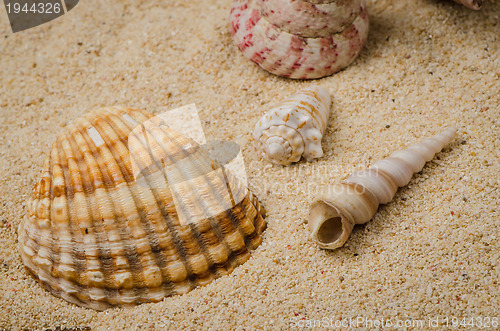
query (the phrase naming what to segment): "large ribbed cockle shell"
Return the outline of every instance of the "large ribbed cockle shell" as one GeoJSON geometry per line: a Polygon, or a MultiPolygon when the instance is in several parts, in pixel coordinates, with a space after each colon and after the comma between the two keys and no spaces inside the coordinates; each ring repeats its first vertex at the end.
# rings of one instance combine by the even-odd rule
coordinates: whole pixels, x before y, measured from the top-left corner
{"type": "Polygon", "coordinates": [[[231,25],[230,29],[235,43],[243,55],[265,70],[273,74],[284,77],[298,79],[313,79],[328,76],[348,66],[360,53],[366,41],[369,28],[368,13],[362,0],[234,0],[230,16],[231,25]]]}
{"type": "Polygon", "coordinates": [[[299,161],[302,156],[308,161],[321,157],[323,153],[321,142],[329,118],[331,99],[327,90],[319,85],[301,90],[274,106],[262,116],[256,124],[252,135],[257,142],[263,158],[275,164],[287,165],[299,161]]]}
{"type": "Polygon", "coordinates": [[[404,150],[393,153],[390,157],[380,160],[367,169],[356,172],[349,177],[342,183],[333,185],[327,189],[325,194],[311,203],[308,223],[312,239],[321,247],[327,249],[335,249],[342,246],[347,240],[355,224],[363,224],[369,221],[375,214],[380,204],[386,204],[392,200],[398,188],[407,185],[414,174],[422,169],[426,162],[430,161],[434,156],[454,138],[456,132],[456,128],[449,128],[441,133],[426,139],[419,143],[414,144],[404,150]]]}
{"type": "Polygon", "coordinates": [[[264,211],[256,197],[194,141],[178,134],[169,128],[167,123],[142,110],[119,107],[97,109],[77,119],[58,136],[50,151],[39,182],[35,185],[26,215],[19,227],[19,245],[22,258],[27,270],[47,289],[55,295],[75,304],[100,310],[115,306],[126,306],[149,302],[157,302],[168,296],[185,293],[197,286],[206,284],[215,278],[229,273],[249,258],[249,252],[261,243],[261,234],[265,228],[264,211]]]}

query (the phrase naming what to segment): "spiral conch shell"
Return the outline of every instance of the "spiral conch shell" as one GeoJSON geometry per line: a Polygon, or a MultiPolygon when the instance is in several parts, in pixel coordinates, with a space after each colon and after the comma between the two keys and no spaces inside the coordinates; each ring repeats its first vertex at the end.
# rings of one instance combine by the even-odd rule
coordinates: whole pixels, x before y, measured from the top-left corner
{"type": "Polygon", "coordinates": [[[258,144],[264,158],[269,161],[276,164],[287,165],[299,161],[302,156],[308,161],[323,156],[323,151],[321,145],[321,140],[326,128],[331,104],[331,99],[327,90],[322,87],[318,86],[305,89],[293,95],[280,103],[267,112],[256,124],[253,135],[258,144]]]}
{"type": "Polygon", "coordinates": [[[249,251],[259,246],[265,225],[263,209],[255,196],[214,160],[195,141],[176,133],[163,121],[142,110],[119,107],[98,109],[79,118],[61,133],[53,145],[44,167],[41,178],[34,188],[32,197],[28,204],[27,213],[19,228],[19,245],[22,258],[27,270],[47,289],[55,295],[75,304],[100,310],[115,306],[128,306],[146,302],[157,302],[170,295],[186,293],[198,285],[206,284],[215,278],[229,273],[249,258],[249,251]]]}
{"type": "Polygon", "coordinates": [[[362,0],[235,0],[230,14],[231,30],[234,41],[244,56],[269,72],[279,76],[297,79],[313,79],[328,76],[346,67],[358,56],[366,41],[369,27],[368,14],[362,0]]]}
{"type": "Polygon", "coordinates": [[[314,201],[310,206],[309,223],[312,238],[321,248],[332,249],[340,247],[346,242],[355,224],[363,224],[369,221],[378,209],[379,204],[385,204],[391,201],[399,187],[407,185],[411,179],[413,174],[421,170],[426,162],[431,160],[434,156],[438,152],[454,138],[456,132],[456,128],[449,128],[442,133],[426,139],[420,143],[414,144],[404,150],[396,152],[389,157],[377,162],[367,169],[354,173],[344,182],[329,188],[326,195],[314,201]]]}

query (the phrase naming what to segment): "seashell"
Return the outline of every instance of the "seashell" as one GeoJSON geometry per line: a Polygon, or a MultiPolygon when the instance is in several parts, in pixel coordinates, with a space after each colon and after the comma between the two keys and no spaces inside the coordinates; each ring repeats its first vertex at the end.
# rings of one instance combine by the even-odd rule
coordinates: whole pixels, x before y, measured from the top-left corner
{"type": "Polygon", "coordinates": [[[331,186],[327,194],[313,202],[310,207],[309,224],[312,238],[321,248],[332,249],[340,247],[346,242],[355,224],[363,224],[369,221],[374,215],[378,208],[379,204],[385,204],[392,200],[398,187],[407,185],[414,173],[420,171],[426,162],[431,160],[434,156],[438,152],[454,138],[456,132],[456,128],[449,128],[442,133],[426,139],[419,143],[412,145],[405,150],[396,152],[389,157],[377,162],[367,169],[354,173],[342,183],[331,186]]]}
{"type": "Polygon", "coordinates": [[[455,2],[463,5],[470,9],[476,10],[480,10],[485,0],[454,0],[455,2]]]}
{"type": "Polygon", "coordinates": [[[55,295],[80,306],[101,310],[115,306],[127,306],[148,302],[157,302],[170,295],[186,293],[197,286],[209,283],[212,279],[229,273],[249,258],[251,251],[262,242],[261,234],[265,228],[264,211],[256,197],[227,171],[193,140],[171,130],[164,121],[142,110],[119,107],[97,109],[74,121],[57,138],[45,163],[40,181],[35,185],[26,215],[19,227],[19,246],[23,262],[30,274],[55,295]]]}
{"type": "Polygon", "coordinates": [[[299,161],[302,155],[308,161],[323,156],[323,151],[321,145],[321,140],[326,128],[326,125],[328,120],[331,101],[328,91],[322,87],[319,86],[305,89],[293,95],[275,106],[270,110],[256,123],[253,135],[258,144],[264,158],[269,161],[276,164],[287,165],[299,161]]]}
{"type": "Polygon", "coordinates": [[[358,56],[366,41],[369,28],[368,13],[362,0],[235,0],[230,15],[231,24],[230,28],[233,39],[243,55],[267,71],[279,76],[297,79],[313,79],[328,76],[346,67],[358,56]]]}

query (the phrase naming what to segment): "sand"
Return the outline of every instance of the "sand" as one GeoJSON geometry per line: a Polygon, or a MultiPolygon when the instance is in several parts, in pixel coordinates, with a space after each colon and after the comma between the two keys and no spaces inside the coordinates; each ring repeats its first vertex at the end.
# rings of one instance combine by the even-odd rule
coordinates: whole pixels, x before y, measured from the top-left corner
{"type": "Polygon", "coordinates": [[[0,329],[124,330],[197,329],[282,329],[312,325],[368,329],[371,323],[402,323],[412,329],[445,328],[458,318],[491,327],[500,317],[499,263],[500,257],[499,233],[500,65],[500,1],[490,0],[476,13],[448,0],[368,0],[371,28],[366,47],[358,59],[344,71],[318,81],[294,81],[271,76],[245,59],[232,44],[227,27],[231,0],[195,1],[90,1],[81,1],[76,8],[53,22],[12,35],[5,11],[0,9],[0,157],[0,329]],[[268,225],[263,242],[248,261],[231,274],[182,296],[167,298],[162,302],[100,312],[78,307],[46,292],[25,272],[17,248],[17,227],[26,210],[26,201],[38,177],[49,146],[63,126],[80,115],[99,106],[119,104],[142,108],[155,113],[196,102],[208,140],[231,140],[242,146],[251,188],[266,207],[268,225]],[[457,138],[432,161],[364,226],[356,226],[346,246],[334,251],[321,250],[308,238],[307,206],[323,186],[339,181],[395,151],[435,133],[450,125],[459,127],[457,138]],[[332,113],[323,142],[325,156],[311,164],[304,161],[289,167],[273,166],[261,159],[250,133],[255,122],[269,106],[300,88],[318,83],[328,88],[333,99],[332,113]]]}

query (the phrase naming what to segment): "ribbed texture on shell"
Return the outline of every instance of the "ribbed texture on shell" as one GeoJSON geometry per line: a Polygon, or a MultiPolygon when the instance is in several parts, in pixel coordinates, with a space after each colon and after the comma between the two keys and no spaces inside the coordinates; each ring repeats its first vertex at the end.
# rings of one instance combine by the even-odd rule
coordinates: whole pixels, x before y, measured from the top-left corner
{"type": "Polygon", "coordinates": [[[347,240],[355,224],[364,224],[372,218],[380,204],[385,204],[391,201],[399,187],[407,185],[413,174],[421,170],[426,162],[431,160],[438,151],[448,144],[455,137],[456,128],[449,128],[443,132],[395,153],[390,157],[377,162],[368,169],[359,171],[348,177],[344,183],[333,185],[324,196],[314,201],[310,206],[309,225],[312,237],[322,248],[334,249],[342,246],[347,240]]]}
{"type": "Polygon", "coordinates": [[[331,99],[327,90],[319,86],[304,89],[279,103],[267,112],[259,120],[256,124],[253,135],[258,144],[264,158],[272,163],[286,165],[299,161],[302,155],[308,161],[323,156],[323,151],[321,145],[321,141],[327,125],[331,103],[331,99]]]}
{"type": "Polygon", "coordinates": [[[369,27],[368,15],[362,0],[315,1],[293,0],[235,0],[230,14],[231,30],[234,42],[239,48],[243,55],[267,71],[279,76],[297,79],[313,79],[328,76],[346,67],[358,56],[366,41],[369,27]]]}
{"type": "Polygon", "coordinates": [[[185,293],[197,286],[206,284],[215,278],[229,273],[249,258],[249,251],[260,245],[262,232],[265,228],[264,211],[257,198],[214,161],[193,141],[177,134],[162,123],[158,123],[145,111],[120,107],[98,109],[83,116],[67,127],[58,137],[45,164],[40,181],[35,185],[25,218],[19,227],[19,243],[22,259],[28,271],[46,288],[54,294],[78,305],[101,310],[109,307],[161,301],[166,296],[185,293]],[[224,199],[230,199],[230,209],[224,199]]]}

